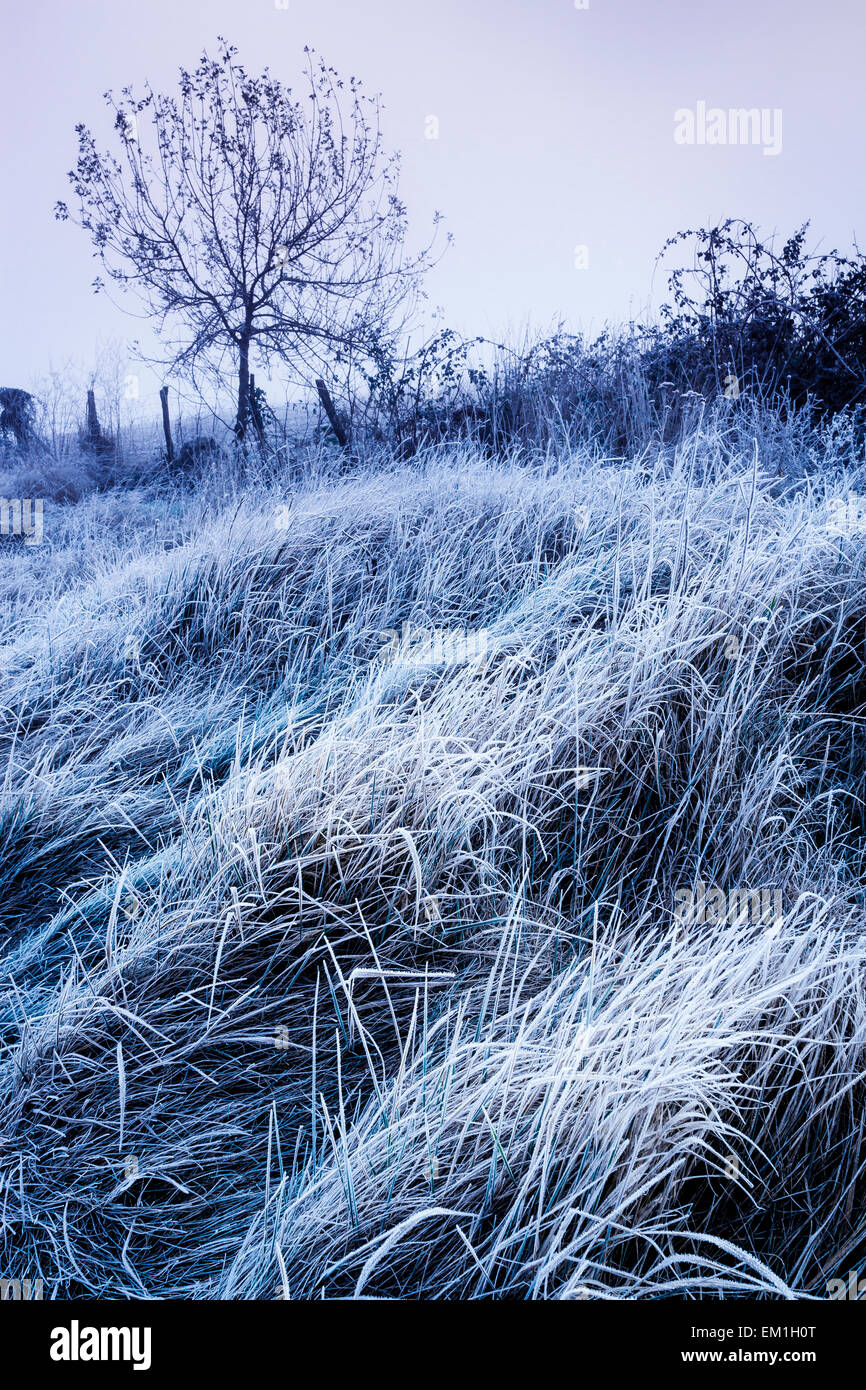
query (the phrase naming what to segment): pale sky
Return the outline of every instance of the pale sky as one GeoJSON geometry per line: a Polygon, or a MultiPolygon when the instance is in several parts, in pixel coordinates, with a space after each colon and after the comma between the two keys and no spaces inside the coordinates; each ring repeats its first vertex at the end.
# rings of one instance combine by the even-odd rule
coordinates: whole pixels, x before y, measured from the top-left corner
{"type": "Polygon", "coordinates": [[[147,337],[147,324],[131,319],[89,289],[97,269],[85,232],[52,216],[56,199],[73,200],[65,176],[75,158],[74,124],[83,121],[112,143],[102,92],[148,78],[156,89],[174,89],[179,64],[190,68],[220,34],[238,46],[240,59],[251,73],[267,66],[286,83],[300,83],[304,44],[312,45],[345,75],[353,73],[384,96],[386,142],[403,152],[402,190],[417,244],[425,240],[434,208],[442,211],[455,242],[428,281],[431,305],[442,305],[445,322],[468,334],[517,335],[528,323],[544,329],[561,317],[570,328],[596,331],[659,303],[665,285],[652,266],[665,237],[681,228],[739,215],[785,234],[810,217],[816,242],[846,250],[864,230],[864,0],[591,0],[585,10],[565,0],[291,0],[284,10],[273,0],[110,0],[29,0],[5,7],[0,125],[4,133],[3,208],[0,244],[4,333],[0,337],[0,384],[33,387],[49,368],[73,359],[87,370],[100,342],[147,337]],[[766,156],[761,145],[681,145],[674,141],[675,111],[711,107],[781,111],[781,153],[766,156]],[[577,246],[586,246],[587,269],[574,267],[577,246]],[[439,139],[426,139],[431,115],[438,119],[439,139]]]}

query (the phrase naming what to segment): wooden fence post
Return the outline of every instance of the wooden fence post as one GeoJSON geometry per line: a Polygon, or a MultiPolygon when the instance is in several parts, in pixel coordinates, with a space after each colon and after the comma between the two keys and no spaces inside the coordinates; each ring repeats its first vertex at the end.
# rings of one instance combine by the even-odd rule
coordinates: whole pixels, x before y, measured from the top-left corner
{"type": "Polygon", "coordinates": [[[315,380],[317,391],[335,435],[341,447],[346,448],[348,442],[346,432],[340,420],[331,397],[324,380],[320,378],[315,380]]]}
{"type": "Polygon", "coordinates": [[[98,416],[94,389],[90,387],[87,391],[86,420],[85,432],[81,440],[83,449],[104,460],[114,449],[114,441],[103,433],[98,416]]]}
{"type": "Polygon", "coordinates": [[[168,404],[168,387],[164,385],[160,390],[160,397],[162,412],[162,419],[167,451],[167,459],[170,464],[174,461],[174,450],[171,432],[168,404]]]}

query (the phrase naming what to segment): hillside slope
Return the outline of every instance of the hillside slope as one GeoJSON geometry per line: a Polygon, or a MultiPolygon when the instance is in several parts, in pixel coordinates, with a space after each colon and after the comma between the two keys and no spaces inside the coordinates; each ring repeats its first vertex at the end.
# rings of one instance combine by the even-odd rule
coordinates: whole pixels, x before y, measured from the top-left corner
{"type": "Polygon", "coordinates": [[[862,467],[783,489],[761,451],[724,461],[700,434],[669,459],[608,466],[578,458],[546,469],[486,465],[458,453],[411,468],[374,469],[284,495],[253,490],[220,504],[195,496],[170,515],[156,496],[86,499],[47,518],[45,552],[4,555],[0,730],[3,748],[0,1129],[4,1274],[44,1278],[47,1296],[523,1298],[816,1295],[865,1255],[863,1120],[866,1038],[864,863],[866,584],[863,535],[833,533],[827,497],[866,489],[862,467]],[[720,888],[714,920],[682,920],[674,908],[699,883],[720,888]],[[774,902],[769,918],[730,909],[736,890],[774,902]]]}

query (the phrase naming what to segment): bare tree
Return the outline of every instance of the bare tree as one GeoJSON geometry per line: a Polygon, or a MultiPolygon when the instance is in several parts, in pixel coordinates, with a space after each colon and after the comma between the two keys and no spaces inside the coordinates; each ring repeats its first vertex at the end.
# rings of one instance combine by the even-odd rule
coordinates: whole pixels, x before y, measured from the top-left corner
{"type": "MultiPolygon", "coordinates": [[[[330,363],[357,362],[393,343],[417,301],[436,238],[412,258],[405,253],[406,211],[397,194],[398,156],[383,153],[379,99],[366,96],[355,77],[346,83],[308,48],[305,101],[265,71],[251,78],[236,59],[237,50],[221,39],[217,59],[203,55],[194,72],[180,71],[179,96],[158,95],[147,85],[140,99],[126,86],[119,101],[105,94],[121,144],[120,159],[98,151],[92,131],[78,124],[78,160],[69,177],[80,204],[74,221],[88,231],[109,279],[140,294],[149,312],[158,314],[167,367],[195,382],[203,370],[222,381],[228,357],[237,375],[236,433],[243,438],[251,421],[250,370],[253,354],[266,370],[275,358],[289,365],[297,377],[320,373],[330,363]]],[[[70,218],[66,203],[57,203],[56,216],[70,218]]]]}

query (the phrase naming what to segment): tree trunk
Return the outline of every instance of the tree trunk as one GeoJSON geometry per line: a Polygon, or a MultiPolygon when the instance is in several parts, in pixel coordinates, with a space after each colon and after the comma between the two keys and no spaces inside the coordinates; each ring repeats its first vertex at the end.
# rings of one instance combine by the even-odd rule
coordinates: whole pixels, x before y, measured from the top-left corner
{"type": "Polygon", "coordinates": [[[242,440],[246,435],[250,409],[249,337],[242,337],[239,343],[239,362],[237,415],[235,425],[235,433],[238,439],[242,440]]]}
{"type": "Polygon", "coordinates": [[[255,377],[251,372],[249,379],[249,408],[251,420],[255,431],[260,451],[264,452],[266,445],[264,423],[256,394],[255,377]]]}

